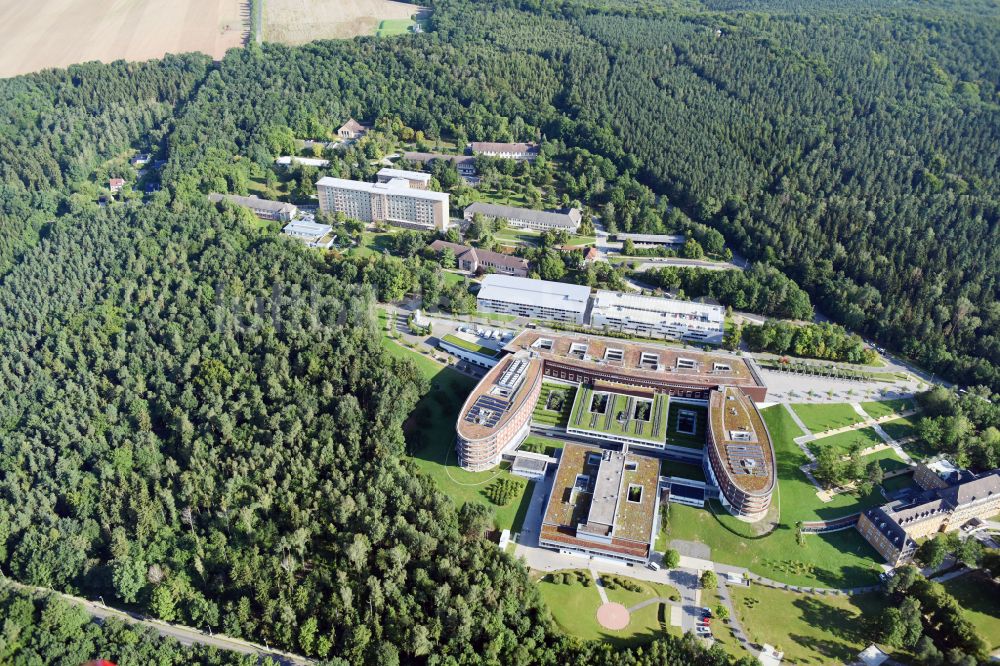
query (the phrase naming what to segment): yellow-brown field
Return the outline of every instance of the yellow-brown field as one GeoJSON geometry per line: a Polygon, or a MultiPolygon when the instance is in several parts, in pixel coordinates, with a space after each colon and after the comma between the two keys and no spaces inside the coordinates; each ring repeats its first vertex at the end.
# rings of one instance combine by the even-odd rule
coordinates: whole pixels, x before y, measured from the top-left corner
{"type": "Polygon", "coordinates": [[[388,0],[264,0],[263,12],[264,40],[294,45],[318,39],[337,39],[374,34],[380,22],[387,19],[408,19],[422,8],[416,5],[388,0]]]}
{"type": "Polygon", "coordinates": [[[242,46],[249,27],[247,0],[35,0],[34,2],[14,1],[0,2],[0,76],[4,77],[94,60],[106,62],[122,59],[134,61],[160,57],[167,53],[200,51],[220,59],[229,48],[242,46]]]}

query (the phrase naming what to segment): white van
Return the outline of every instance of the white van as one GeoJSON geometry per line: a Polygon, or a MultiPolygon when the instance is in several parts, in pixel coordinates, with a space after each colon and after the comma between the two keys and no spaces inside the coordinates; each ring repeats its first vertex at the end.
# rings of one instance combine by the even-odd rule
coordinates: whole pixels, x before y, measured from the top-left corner
{"type": "Polygon", "coordinates": [[[658,571],[660,570],[660,566],[655,562],[648,562],[647,567],[653,571],[658,571]]]}

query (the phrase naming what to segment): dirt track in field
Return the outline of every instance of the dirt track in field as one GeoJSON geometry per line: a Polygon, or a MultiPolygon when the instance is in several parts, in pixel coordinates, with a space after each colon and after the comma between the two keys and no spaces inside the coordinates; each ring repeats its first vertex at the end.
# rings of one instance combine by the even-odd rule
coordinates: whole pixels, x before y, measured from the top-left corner
{"type": "Polygon", "coordinates": [[[242,45],[249,28],[247,0],[35,0],[31,2],[2,0],[0,6],[0,78],[93,60],[108,62],[120,59],[135,61],[161,57],[165,54],[200,51],[220,59],[228,49],[242,45]]]}
{"type": "Polygon", "coordinates": [[[340,39],[363,35],[373,35],[381,20],[409,18],[420,10],[420,6],[389,0],[264,0],[264,40],[294,45],[306,43],[318,39],[340,39]]]}

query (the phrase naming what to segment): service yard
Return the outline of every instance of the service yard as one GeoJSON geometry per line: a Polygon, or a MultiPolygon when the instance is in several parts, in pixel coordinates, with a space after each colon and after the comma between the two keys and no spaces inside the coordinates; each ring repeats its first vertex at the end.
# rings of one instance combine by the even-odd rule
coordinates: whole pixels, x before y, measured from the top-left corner
{"type": "Polygon", "coordinates": [[[417,5],[387,0],[265,0],[263,12],[264,40],[296,45],[319,39],[340,39],[363,35],[374,35],[383,20],[404,20],[410,18],[423,8],[417,5]]]}
{"type": "Polygon", "coordinates": [[[38,0],[38,2],[0,2],[0,78],[95,60],[110,62],[120,59],[138,61],[161,57],[167,53],[204,52],[218,59],[229,49],[243,45],[249,27],[246,0],[38,0]]]}

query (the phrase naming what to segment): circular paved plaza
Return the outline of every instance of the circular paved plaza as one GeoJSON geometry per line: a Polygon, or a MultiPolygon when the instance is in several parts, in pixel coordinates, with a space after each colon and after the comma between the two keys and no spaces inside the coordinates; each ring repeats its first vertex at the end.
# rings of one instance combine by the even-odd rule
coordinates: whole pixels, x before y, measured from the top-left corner
{"type": "Polygon", "coordinates": [[[619,630],[623,629],[629,624],[630,616],[628,609],[621,604],[608,602],[601,605],[597,611],[597,621],[603,627],[610,630],[619,630]]]}

